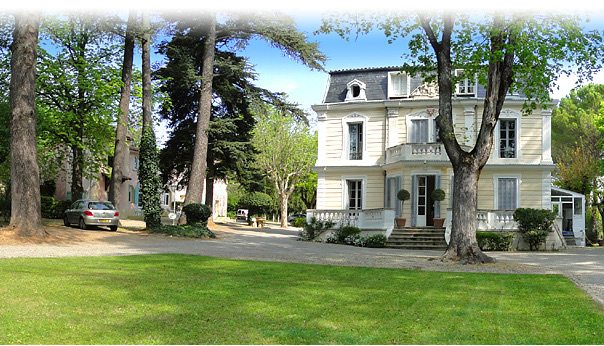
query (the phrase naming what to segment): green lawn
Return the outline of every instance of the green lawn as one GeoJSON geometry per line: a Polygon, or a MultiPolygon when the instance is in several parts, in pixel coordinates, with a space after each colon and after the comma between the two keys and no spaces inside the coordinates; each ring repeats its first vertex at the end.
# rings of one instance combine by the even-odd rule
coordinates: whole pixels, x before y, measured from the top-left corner
{"type": "Polygon", "coordinates": [[[184,255],[151,255],[145,256],[34,259],[24,258],[0,260],[0,344],[392,344],[604,344],[604,311],[567,279],[557,275],[519,275],[428,272],[390,269],[309,265],[231,260],[184,255]]]}

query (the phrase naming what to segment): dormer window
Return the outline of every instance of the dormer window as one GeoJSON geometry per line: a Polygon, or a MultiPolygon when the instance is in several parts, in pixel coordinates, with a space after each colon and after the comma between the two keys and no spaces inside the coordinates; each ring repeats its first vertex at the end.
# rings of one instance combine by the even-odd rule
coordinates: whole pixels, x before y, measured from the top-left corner
{"type": "Polygon", "coordinates": [[[456,96],[474,96],[476,88],[476,82],[474,76],[465,76],[465,72],[461,69],[455,70],[455,76],[463,78],[459,80],[456,86],[456,96]]]}
{"type": "Polygon", "coordinates": [[[365,83],[362,82],[356,79],[354,79],[354,80],[348,83],[347,86],[347,92],[346,96],[345,101],[349,101],[366,100],[366,96],[365,91],[366,87],[365,83]]]}
{"type": "Polygon", "coordinates": [[[409,79],[409,75],[404,72],[389,72],[388,77],[388,97],[391,98],[404,97],[408,97],[410,93],[409,87],[410,85],[409,79]]]}

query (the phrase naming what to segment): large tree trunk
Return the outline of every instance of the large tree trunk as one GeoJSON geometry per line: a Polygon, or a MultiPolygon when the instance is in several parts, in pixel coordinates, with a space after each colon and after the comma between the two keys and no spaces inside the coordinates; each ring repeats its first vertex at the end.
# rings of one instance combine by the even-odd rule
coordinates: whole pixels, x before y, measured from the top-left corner
{"type": "Polygon", "coordinates": [[[450,242],[442,260],[459,260],[466,263],[491,262],[495,260],[481,252],[477,243],[475,221],[477,209],[477,185],[481,170],[488,161],[493,142],[493,132],[507,93],[512,82],[514,53],[513,48],[505,48],[506,40],[510,39],[510,46],[513,47],[513,38],[509,37],[503,26],[504,17],[496,14],[490,40],[493,56],[489,62],[488,78],[481,125],[475,146],[470,153],[463,150],[456,139],[452,119],[452,97],[453,91],[451,49],[451,37],[454,24],[454,16],[450,13],[445,15],[441,42],[437,39],[431,27],[430,18],[420,14],[421,24],[437,57],[439,94],[439,114],[436,120],[445,149],[454,169],[453,211],[450,242]],[[502,58],[497,56],[503,52],[502,58]]]}
{"type": "Polygon", "coordinates": [[[289,196],[285,195],[281,195],[281,214],[280,227],[283,228],[287,228],[288,210],[288,200],[289,196]]]}
{"type": "Polygon", "coordinates": [[[39,171],[37,159],[36,114],[35,100],[36,92],[36,66],[40,15],[37,13],[23,12],[15,15],[15,25],[11,50],[10,113],[11,191],[11,219],[9,227],[22,236],[45,236],[41,218],[41,209],[39,171]]]}
{"type": "Polygon", "coordinates": [[[126,176],[127,167],[125,165],[126,156],[129,150],[127,143],[127,136],[130,98],[131,94],[131,86],[134,48],[134,26],[136,19],[136,11],[132,9],[129,13],[125,39],[123,64],[122,71],[122,84],[120,102],[120,111],[117,121],[113,163],[109,191],[109,199],[114,205],[117,210],[121,210],[122,184],[131,177],[126,176]]]}
{"type": "MultiPolygon", "coordinates": [[[[208,32],[204,40],[203,47],[201,85],[201,89],[195,141],[193,158],[190,171],[189,181],[185,198],[183,205],[195,203],[201,203],[206,173],[207,163],[208,135],[208,131],[211,115],[212,91],[212,86],[214,71],[214,61],[216,30],[216,15],[212,12],[210,15],[208,32]]],[[[182,216],[178,224],[186,222],[182,216]]]]}
{"type": "MultiPolygon", "coordinates": [[[[78,200],[82,198],[84,190],[83,187],[83,156],[84,154],[82,149],[78,145],[74,145],[70,148],[72,149],[72,154],[71,191],[71,195],[72,201],[78,200]]],[[[81,128],[78,132],[79,139],[81,138],[82,130],[81,132],[81,128]]]]}

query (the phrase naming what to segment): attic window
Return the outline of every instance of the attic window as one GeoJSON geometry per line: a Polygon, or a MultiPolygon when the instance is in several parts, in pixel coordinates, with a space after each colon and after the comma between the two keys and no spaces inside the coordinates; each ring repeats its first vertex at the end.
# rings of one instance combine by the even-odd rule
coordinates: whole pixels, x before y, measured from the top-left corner
{"type": "Polygon", "coordinates": [[[354,79],[354,80],[348,83],[347,86],[347,91],[345,101],[347,101],[366,100],[366,96],[365,91],[366,87],[365,83],[362,82],[356,79],[354,79]]]}
{"type": "Polygon", "coordinates": [[[409,96],[410,90],[409,91],[410,83],[410,78],[408,74],[404,72],[388,72],[388,97],[390,98],[405,97],[409,96]]]}

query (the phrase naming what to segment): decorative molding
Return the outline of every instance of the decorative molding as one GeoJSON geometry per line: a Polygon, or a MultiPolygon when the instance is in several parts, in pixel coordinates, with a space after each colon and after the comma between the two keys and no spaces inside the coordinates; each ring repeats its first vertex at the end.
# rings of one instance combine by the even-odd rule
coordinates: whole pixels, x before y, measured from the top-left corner
{"type": "Polygon", "coordinates": [[[423,84],[418,87],[410,94],[410,98],[421,97],[437,98],[439,95],[439,88],[437,83],[433,81],[432,82],[423,84]]]}
{"type": "Polygon", "coordinates": [[[399,108],[393,108],[387,107],[387,116],[390,118],[394,117],[398,117],[399,115],[399,108]]]}

